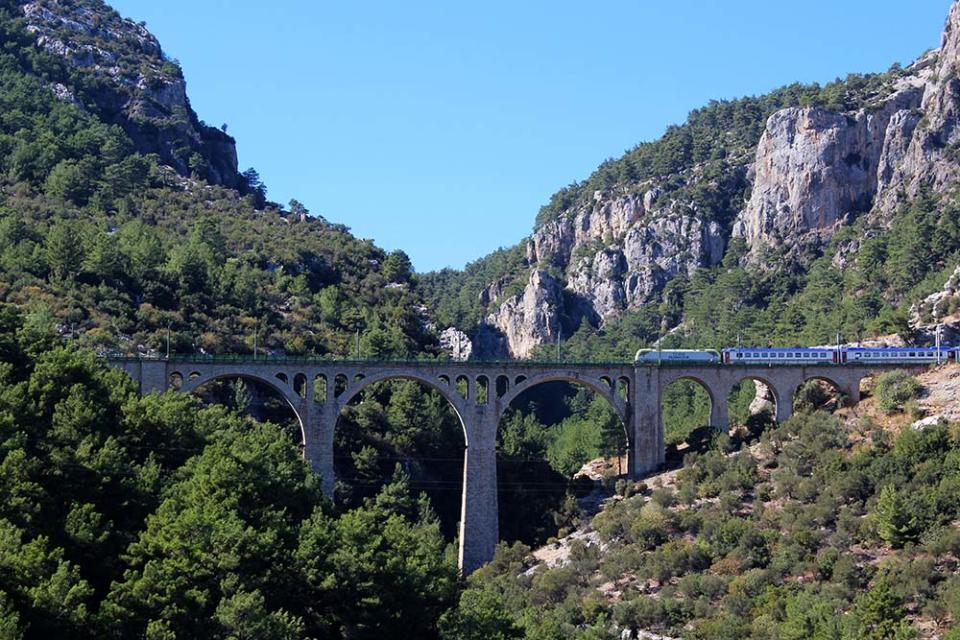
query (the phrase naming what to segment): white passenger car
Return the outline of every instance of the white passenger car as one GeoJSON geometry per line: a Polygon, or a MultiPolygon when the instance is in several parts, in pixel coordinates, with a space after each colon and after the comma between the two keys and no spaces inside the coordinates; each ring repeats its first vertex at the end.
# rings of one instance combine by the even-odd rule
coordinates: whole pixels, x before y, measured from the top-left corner
{"type": "Polygon", "coordinates": [[[841,361],[837,349],[823,348],[808,348],[800,347],[790,348],[739,347],[723,349],[723,364],[764,364],[773,366],[796,365],[836,364],[841,361]]]}

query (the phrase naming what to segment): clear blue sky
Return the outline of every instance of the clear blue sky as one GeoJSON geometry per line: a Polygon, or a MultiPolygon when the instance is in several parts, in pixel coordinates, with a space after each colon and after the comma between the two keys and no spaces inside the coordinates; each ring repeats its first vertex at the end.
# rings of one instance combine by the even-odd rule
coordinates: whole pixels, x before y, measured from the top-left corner
{"type": "Polygon", "coordinates": [[[762,93],[793,81],[824,82],[851,72],[884,71],[893,62],[908,63],[925,49],[937,46],[950,0],[810,0],[800,3],[753,0],[673,0],[421,2],[275,0],[108,0],[123,15],[147,22],[170,56],[181,60],[195,111],[211,125],[226,123],[238,142],[241,169],[254,165],[268,186],[270,199],[285,203],[294,196],[311,209],[388,249],[403,248],[420,271],[462,264],[528,236],[537,210],[557,188],[586,177],[600,162],[659,134],[710,99],[762,93]]]}

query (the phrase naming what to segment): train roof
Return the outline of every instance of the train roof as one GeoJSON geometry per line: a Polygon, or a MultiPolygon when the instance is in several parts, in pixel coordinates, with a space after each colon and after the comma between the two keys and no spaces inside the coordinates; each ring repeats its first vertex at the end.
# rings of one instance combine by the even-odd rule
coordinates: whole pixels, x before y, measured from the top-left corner
{"type": "Polygon", "coordinates": [[[836,350],[836,347],[769,347],[747,346],[724,348],[722,352],[753,351],[782,352],[813,351],[820,352],[825,351],[832,352],[836,350]]]}
{"type": "MultiPolygon", "coordinates": [[[[848,351],[878,351],[893,352],[925,350],[935,350],[938,348],[934,345],[929,345],[927,346],[891,347],[850,347],[844,348],[848,351]]],[[[941,350],[959,349],[955,346],[945,345],[940,345],[939,349],[941,350]]]]}
{"type": "MultiPolygon", "coordinates": [[[[722,349],[723,352],[754,351],[777,352],[795,352],[799,351],[808,352],[814,351],[819,352],[831,352],[836,351],[837,347],[772,347],[742,346],[740,347],[731,347],[722,349]]],[[[890,347],[842,347],[841,349],[845,351],[872,351],[895,352],[903,352],[923,350],[935,350],[938,348],[932,344],[928,346],[890,347]]],[[[941,345],[939,350],[955,350],[960,349],[958,346],[945,345],[941,345]]]]}

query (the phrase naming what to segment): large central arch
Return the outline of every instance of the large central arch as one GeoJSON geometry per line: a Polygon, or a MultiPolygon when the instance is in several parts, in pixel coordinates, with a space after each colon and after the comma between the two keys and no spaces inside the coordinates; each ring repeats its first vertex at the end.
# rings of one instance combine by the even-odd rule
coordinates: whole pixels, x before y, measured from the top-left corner
{"type": "Polygon", "coordinates": [[[621,398],[617,394],[616,384],[625,378],[614,379],[606,376],[602,376],[596,379],[565,373],[548,373],[525,378],[521,381],[510,386],[502,395],[498,395],[499,409],[497,420],[499,421],[514,400],[525,392],[537,386],[551,382],[564,382],[575,385],[581,385],[587,387],[605,399],[617,414],[626,431],[629,446],[630,438],[629,385],[627,389],[627,398],[621,398]]]}
{"type": "Polygon", "coordinates": [[[600,455],[612,466],[604,466],[605,473],[621,474],[629,472],[633,439],[630,400],[633,384],[632,376],[595,372],[576,375],[562,370],[555,371],[534,371],[514,376],[498,375],[493,378],[492,394],[497,482],[496,506],[501,538],[508,543],[515,541],[536,545],[554,535],[563,524],[554,519],[563,509],[564,499],[572,493],[582,497],[596,486],[587,481],[577,482],[572,478],[582,464],[600,455]],[[556,401],[560,397],[586,401],[587,413],[570,412],[567,403],[556,401]],[[602,404],[608,410],[596,413],[602,404]]]}
{"type": "MultiPolygon", "coordinates": [[[[344,456],[348,450],[355,453],[357,445],[372,446],[382,455],[394,455],[409,460],[419,472],[414,472],[414,480],[426,482],[424,490],[429,495],[447,534],[454,534],[459,541],[461,566],[467,556],[474,563],[472,545],[477,536],[467,532],[468,493],[470,482],[468,467],[479,452],[472,451],[476,442],[477,431],[468,414],[475,390],[472,382],[468,383],[462,396],[457,387],[456,380],[451,380],[447,375],[406,370],[386,370],[367,375],[354,371],[339,394],[334,385],[326,390],[326,397],[321,400],[330,405],[327,421],[330,434],[331,473],[350,485],[351,463],[336,455],[344,456]],[[452,420],[445,417],[441,419],[447,445],[441,450],[451,452],[439,458],[420,457],[426,454],[415,444],[412,451],[405,447],[394,451],[386,442],[375,436],[371,439],[361,431],[343,431],[349,421],[344,412],[378,384],[398,381],[413,382],[423,390],[436,393],[452,412],[460,429],[460,437],[454,436],[452,420]],[[452,494],[455,483],[457,494],[452,494]]],[[[355,486],[350,492],[356,497],[363,496],[364,490],[355,486]]],[[[378,464],[381,473],[386,473],[386,468],[381,460],[378,464]]],[[[495,525],[491,533],[497,535],[495,525]]]]}
{"type": "Polygon", "coordinates": [[[441,380],[414,372],[383,372],[349,381],[346,388],[336,399],[339,404],[345,407],[355,400],[362,392],[373,384],[397,380],[404,380],[417,382],[434,391],[438,392],[449,404],[457,416],[464,436],[465,448],[470,446],[470,435],[464,420],[465,400],[450,384],[446,384],[441,380]]]}

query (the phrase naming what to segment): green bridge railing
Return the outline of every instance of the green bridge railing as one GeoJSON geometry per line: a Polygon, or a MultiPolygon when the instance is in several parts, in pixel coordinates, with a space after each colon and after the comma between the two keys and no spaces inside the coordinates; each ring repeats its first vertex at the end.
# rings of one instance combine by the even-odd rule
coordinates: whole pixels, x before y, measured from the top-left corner
{"type": "Polygon", "coordinates": [[[808,362],[798,361],[770,363],[732,363],[684,361],[665,361],[657,363],[636,363],[632,360],[580,359],[542,359],[534,360],[474,359],[459,361],[441,357],[399,358],[362,358],[307,356],[228,354],[213,355],[201,354],[172,354],[168,356],[153,356],[116,353],[105,353],[100,356],[113,362],[166,361],[179,363],[212,364],[246,364],[257,363],[287,365],[351,366],[380,365],[410,366],[449,365],[469,367],[480,366],[517,366],[521,367],[552,366],[580,366],[688,368],[692,367],[713,368],[719,367],[728,368],[732,367],[753,368],[811,367],[834,368],[841,366],[924,366],[931,363],[898,363],[894,362],[874,363],[855,362],[839,364],[831,362],[808,362]]]}

